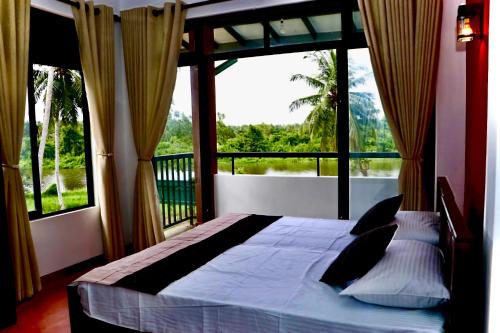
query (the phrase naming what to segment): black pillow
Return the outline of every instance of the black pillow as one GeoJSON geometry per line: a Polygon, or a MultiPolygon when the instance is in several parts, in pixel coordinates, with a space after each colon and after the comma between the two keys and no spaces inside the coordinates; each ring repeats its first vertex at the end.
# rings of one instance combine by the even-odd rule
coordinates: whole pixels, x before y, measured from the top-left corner
{"type": "Polygon", "coordinates": [[[369,209],[368,211],[364,213],[350,232],[350,233],[355,235],[359,235],[372,229],[378,227],[386,225],[394,220],[394,217],[397,212],[398,211],[403,199],[403,194],[382,200],[369,209]]]}
{"type": "Polygon", "coordinates": [[[338,256],[330,265],[319,281],[334,285],[342,285],[349,281],[363,276],[384,256],[386,248],[392,239],[398,227],[396,224],[376,228],[363,234],[351,242],[338,256]]]}

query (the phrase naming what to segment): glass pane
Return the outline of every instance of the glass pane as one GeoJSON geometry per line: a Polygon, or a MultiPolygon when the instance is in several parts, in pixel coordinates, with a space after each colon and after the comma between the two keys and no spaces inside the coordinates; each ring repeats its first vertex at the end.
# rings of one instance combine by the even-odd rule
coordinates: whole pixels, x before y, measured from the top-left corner
{"type": "Polygon", "coordinates": [[[181,52],[189,52],[189,44],[190,42],[189,37],[189,33],[184,33],[182,39],[181,48],[181,52]]]}
{"type": "Polygon", "coordinates": [[[398,156],[392,136],[383,111],[370,60],[368,49],[354,49],[349,51],[349,77],[350,131],[350,150],[356,157],[350,159],[350,219],[357,219],[368,209],[377,202],[388,197],[398,194],[398,178],[401,160],[398,156]]]}
{"type": "Polygon", "coordinates": [[[216,99],[218,115],[217,128],[218,152],[329,152],[336,151],[336,118],[337,102],[327,96],[336,96],[336,51],[317,51],[238,59],[234,64],[216,76],[216,99]],[[320,63],[328,63],[330,66],[322,67],[320,63]]]}
{"type": "Polygon", "coordinates": [[[397,151],[385,116],[382,107],[372,68],[368,49],[351,49],[349,53],[349,95],[350,117],[350,151],[355,152],[395,152],[397,151]]]}
{"type": "Polygon", "coordinates": [[[320,159],[320,175],[323,176],[333,176],[337,177],[338,175],[338,159],[336,158],[322,158],[324,159],[320,159]]]}
{"type": "Polygon", "coordinates": [[[28,101],[26,101],[25,122],[24,120],[23,139],[21,152],[20,165],[20,171],[24,189],[25,198],[27,206],[28,212],[35,211],[32,171],[31,152],[30,130],[29,117],[29,112],[28,101]]]}
{"type": "Polygon", "coordinates": [[[191,88],[190,67],[179,67],[177,73],[177,77],[173,95],[172,102],[165,130],[155,151],[155,156],[193,152],[192,133],[192,121],[191,88]]]}
{"type": "Polygon", "coordinates": [[[379,158],[368,157],[366,158],[350,158],[350,175],[357,177],[383,177],[396,178],[399,176],[399,172],[401,165],[402,160],[399,158],[379,158]]]}
{"type": "Polygon", "coordinates": [[[353,16],[354,32],[363,32],[363,26],[360,12],[358,11],[354,11],[352,15],[353,16]]]}
{"type": "Polygon", "coordinates": [[[82,79],[78,71],[57,67],[44,66],[35,64],[33,68],[35,97],[36,102],[35,109],[36,121],[38,129],[38,160],[41,167],[41,192],[43,213],[49,213],[84,206],[88,204],[84,131],[82,108],[83,99],[82,79]]]}

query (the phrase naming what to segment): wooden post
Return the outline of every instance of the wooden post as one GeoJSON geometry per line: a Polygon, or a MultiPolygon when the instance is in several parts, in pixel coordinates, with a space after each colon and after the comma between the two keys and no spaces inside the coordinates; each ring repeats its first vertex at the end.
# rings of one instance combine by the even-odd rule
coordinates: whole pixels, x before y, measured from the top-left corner
{"type": "Polygon", "coordinates": [[[197,222],[202,223],[214,218],[215,214],[214,185],[214,176],[217,172],[216,116],[215,93],[215,70],[214,61],[208,59],[207,55],[213,51],[213,32],[211,28],[205,26],[196,28],[190,35],[190,43],[191,51],[195,52],[197,60],[197,65],[191,67],[192,114],[193,136],[193,147],[195,170],[196,205],[197,209],[197,222]]]}

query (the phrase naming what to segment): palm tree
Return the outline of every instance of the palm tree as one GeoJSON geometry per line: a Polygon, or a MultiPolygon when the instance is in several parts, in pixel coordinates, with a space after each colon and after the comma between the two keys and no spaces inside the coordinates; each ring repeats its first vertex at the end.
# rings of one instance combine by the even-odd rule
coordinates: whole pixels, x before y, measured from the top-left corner
{"type": "MultiPolygon", "coordinates": [[[[329,50],[325,51],[315,51],[304,58],[312,58],[318,67],[319,73],[313,76],[309,76],[302,74],[294,74],[290,79],[292,82],[297,81],[305,81],[308,85],[316,90],[315,94],[294,100],[289,107],[290,111],[294,111],[305,105],[309,105],[313,107],[306,119],[304,124],[311,137],[320,139],[320,147],[321,151],[337,151],[337,112],[339,100],[338,97],[337,74],[337,62],[335,50],[329,50]]],[[[352,105],[373,103],[371,94],[362,92],[349,92],[349,98],[351,106],[351,110],[355,109],[357,111],[349,113],[349,137],[351,149],[358,150],[360,145],[359,127],[361,120],[365,124],[377,119],[362,112],[367,108],[359,107],[359,108],[352,105]]],[[[350,68],[349,75],[349,81],[350,89],[364,82],[364,76],[355,75],[356,72],[350,68]]],[[[373,107],[369,110],[375,110],[373,107]]]]}
{"type": "Polygon", "coordinates": [[[42,96],[42,92],[45,91],[45,102],[44,119],[39,150],[40,176],[43,163],[43,157],[45,144],[48,133],[49,122],[52,120],[54,124],[55,158],[55,171],[54,169],[59,205],[64,210],[64,202],[62,196],[62,191],[59,168],[60,168],[60,132],[61,124],[72,124],[76,123],[78,116],[78,111],[81,107],[82,97],[82,86],[81,77],[77,71],[63,68],[48,68],[47,74],[43,73],[43,69],[34,72],[35,84],[35,95],[37,100],[42,96]],[[51,74],[53,70],[52,79],[50,83],[51,74]]]}
{"type": "Polygon", "coordinates": [[[43,167],[43,160],[48,132],[50,120],[51,107],[52,103],[52,98],[54,75],[55,68],[48,66],[47,71],[43,70],[35,70],[34,73],[35,97],[36,103],[43,96],[45,97],[44,114],[43,118],[42,131],[38,152],[39,176],[41,178],[43,177],[42,173],[43,167]]]}

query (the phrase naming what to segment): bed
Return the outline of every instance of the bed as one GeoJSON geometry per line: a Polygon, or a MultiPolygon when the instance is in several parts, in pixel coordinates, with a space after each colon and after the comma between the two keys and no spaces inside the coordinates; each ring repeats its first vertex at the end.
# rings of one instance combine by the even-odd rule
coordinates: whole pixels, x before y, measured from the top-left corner
{"type": "MultiPolygon", "coordinates": [[[[444,277],[451,295],[448,306],[428,309],[409,309],[368,304],[339,294],[342,289],[318,282],[332,260],[355,238],[348,232],[356,222],[288,217],[272,218],[254,230],[248,230],[250,238],[240,231],[225,238],[234,240],[218,255],[196,268],[182,266],[178,277],[163,266],[148,271],[148,266],[132,279],[111,269],[71,284],[67,289],[72,332],[106,331],[111,332],[339,332],[453,332],[469,323],[466,319],[468,294],[466,274],[473,247],[473,240],[459,212],[446,179],[440,177],[437,205],[440,218],[438,243],[444,257],[444,277]],[[166,277],[169,282],[164,285],[156,285],[148,280],[151,275],[166,277]],[[113,286],[92,282],[97,275],[101,279],[111,279],[113,286]],[[146,279],[142,287],[135,288],[141,279],[146,279]]],[[[207,254],[215,246],[204,241],[197,243],[194,253],[207,254]]],[[[216,244],[225,243],[216,238],[216,244]]]]}

